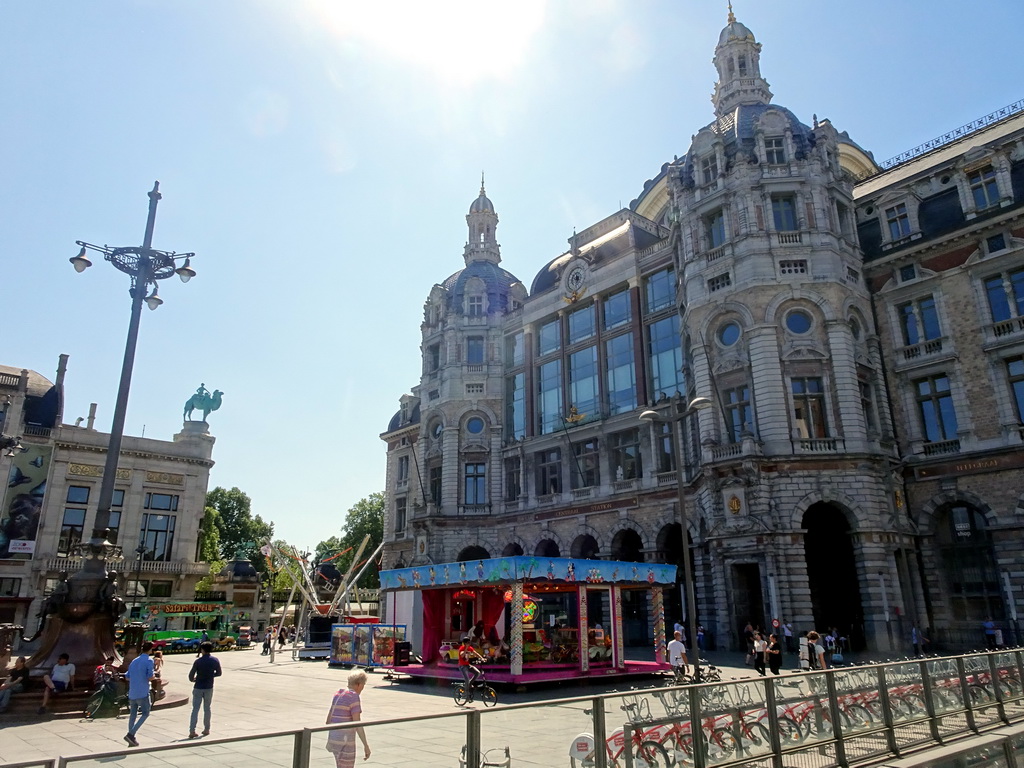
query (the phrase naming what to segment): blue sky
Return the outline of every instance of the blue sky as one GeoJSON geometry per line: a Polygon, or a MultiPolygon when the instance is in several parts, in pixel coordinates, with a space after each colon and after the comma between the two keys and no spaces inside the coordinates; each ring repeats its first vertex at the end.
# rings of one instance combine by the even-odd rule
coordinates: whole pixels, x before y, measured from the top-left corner
{"type": "MultiPolygon", "coordinates": [[[[726,17],[725,3],[690,0],[631,0],[361,3],[323,0],[265,2],[8,0],[0,6],[0,266],[2,363],[53,375],[59,353],[70,353],[65,418],[69,423],[99,402],[98,428],[109,429],[129,311],[128,279],[105,263],[79,275],[69,265],[76,239],[119,246],[141,243],[149,188],[159,179],[162,193],[154,246],[197,253],[193,282],[164,281],[159,311],[145,310],[126,431],[166,439],[180,429],[181,405],[200,383],[225,391],[223,408],[209,418],[217,441],[211,485],[239,486],[253,497],[254,510],[275,523],[277,535],[309,548],[338,531],[351,504],[384,486],[385,455],[378,436],[419,374],[419,322],[429,288],[461,267],[466,215],[483,171],[498,214],[504,266],[529,285],[538,268],[565,249],[569,236],[627,204],[712,116],[713,51],[726,17]]],[[[763,44],[761,68],[779,102],[809,123],[816,112],[883,160],[1023,97],[1024,61],[1012,40],[1024,23],[1024,4],[861,0],[857,3],[737,0],[734,11],[763,44]]]]}

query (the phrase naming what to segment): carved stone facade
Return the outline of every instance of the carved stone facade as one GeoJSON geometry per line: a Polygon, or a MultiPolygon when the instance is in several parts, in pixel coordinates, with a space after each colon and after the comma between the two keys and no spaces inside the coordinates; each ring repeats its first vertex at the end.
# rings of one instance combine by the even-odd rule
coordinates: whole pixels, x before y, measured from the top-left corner
{"type": "MultiPolygon", "coordinates": [[[[71,425],[63,423],[63,387],[67,357],[62,355],[55,383],[35,372],[0,366],[0,397],[3,434],[21,437],[26,451],[0,457],[0,476],[7,478],[5,506],[0,515],[5,534],[0,544],[0,623],[13,622],[34,630],[39,606],[64,569],[72,573],[80,568],[80,558],[72,556],[74,544],[91,536],[109,435],[94,428],[95,412],[71,425]],[[12,520],[21,527],[7,531],[12,520]]],[[[151,603],[192,601],[196,582],[209,572],[209,564],[196,561],[199,524],[204,512],[214,437],[194,426],[166,440],[125,436],[117,472],[109,540],[123,548],[123,560],[108,563],[108,568],[118,571],[120,596],[137,611],[151,603]]]]}
{"type": "Polygon", "coordinates": [[[1020,554],[1024,546],[1024,230],[1024,114],[996,115],[962,138],[866,180],[857,187],[857,217],[867,279],[874,296],[900,446],[910,519],[921,546],[916,560],[913,608],[921,624],[934,627],[934,639],[980,643],[979,624],[989,616],[1007,632],[1015,633],[1017,610],[1024,610],[1024,572],[1020,554]]]}
{"type": "MultiPolygon", "coordinates": [[[[759,65],[761,45],[731,14],[716,47],[715,120],[696,132],[688,151],[661,169],[629,206],[571,237],[568,250],[540,269],[528,292],[506,272],[475,284],[487,310],[474,316],[463,276],[481,262],[497,267],[497,244],[478,240],[498,220],[483,192],[470,211],[466,269],[432,290],[425,310],[422,378],[382,436],[388,445],[386,567],[518,554],[680,563],[682,542],[675,463],[682,463],[688,539],[693,548],[699,619],[718,647],[738,647],[746,621],[766,627],[775,619],[791,622],[796,631],[836,627],[856,647],[905,647],[912,625],[932,626],[942,618],[936,561],[919,524],[919,488],[905,486],[906,429],[898,445],[892,410],[902,427],[904,405],[891,406],[884,368],[898,356],[884,326],[879,334],[858,236],[864,206],[855,199],[854,180],[881,172],[871,156],[827,121],[805,123],[785,107],[775,106],[759,65]],[[685,414],[685,404],[697,397],[710,398],[713,407],[685,414]],[[472,336],[483,338],[484,362],[468,355],[472,336]],[[681,458],[673,447],[672,420],[680,426],[681,458]],[[659,414],[651,422],[639,419],[646,408],[659,414]],[[474,417],[483,421],[482,433],[469,428],[474,417]]],[[[1020,441],[1019,417],[1006,394],[984,413],[1001,412],[1004,444],[1020,441]]],[[[683,616],[678,590],[665,594],[668,615],[683,616]]],[[[994,162],[1010,195],[1011,160],[994,162]]],[[[631,639],[649,641],[650,627],[631,639]]]]}

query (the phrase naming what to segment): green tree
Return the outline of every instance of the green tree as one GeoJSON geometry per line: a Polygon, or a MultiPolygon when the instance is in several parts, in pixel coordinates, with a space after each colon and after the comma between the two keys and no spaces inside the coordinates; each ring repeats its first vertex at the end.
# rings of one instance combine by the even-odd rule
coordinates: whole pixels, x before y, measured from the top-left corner
{"type": "Polygon", "coordinates": [[[200,524],[198,560],[210,563],[210,573],[199,581],[195,587],[195,591],[211,591],[216,589],[214,578],[223,568],[225,562],[221,555],[220,532],[218,519],[219,515],[216,508],[207,506],[200,524]]]}
{"type": "Polygon", "coordinates": [[[259,551],[261,546],[272,538],[273,532],[273,523],[264,521],[259,515],[253,515],[251,511],[251,498],[235,486],[228,491],[220,486],[207,493],[206,504],[206,515],[212,509],[214,513],[213,519],[218,531],[220,559],[229,560],[239,557],[249,559],[259,573],[265,571],[265,561],[259,551]]]}
{"type": "MultiPolygon", "coordinates": [[[[320,564],[342,550],[348,550],[330,562],[344,575],[352,564],[357,549],[365,536],[369,535],[370,539],[353,571],[353,576],[359,571],[366,559],[370,557],[383,540],[384,502],[384,492],[378,492],[358,501],[348,512],[339,537],[335,536],[319,543],[315,549],[314,564],[320,564]]],[[[379,569],[376,561],[367,568],[357,585],[364,588],[379,588],[379,569]]]]}

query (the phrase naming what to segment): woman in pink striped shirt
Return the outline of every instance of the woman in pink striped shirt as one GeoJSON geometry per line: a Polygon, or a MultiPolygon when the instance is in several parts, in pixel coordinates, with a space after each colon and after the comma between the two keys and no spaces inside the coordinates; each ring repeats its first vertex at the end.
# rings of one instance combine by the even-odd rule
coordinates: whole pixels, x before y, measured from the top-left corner
{"type": "MultiPolygon", "coordinates": [[[[339,690],[334,697],[326,722],[328,724],[336,724],[360,721],[361,705],[359,695],[367,683],[367,674],[362,671],[351,673],[348,679],[348,690],[339,690]]],[[[371,753],[363,728],[333,730],[328,733],[327,749],[335,754],[337,768],[353,768],[356,755],[355,734],[359,737],[364,749],[364,760],[368,759],[371,753]]]]}

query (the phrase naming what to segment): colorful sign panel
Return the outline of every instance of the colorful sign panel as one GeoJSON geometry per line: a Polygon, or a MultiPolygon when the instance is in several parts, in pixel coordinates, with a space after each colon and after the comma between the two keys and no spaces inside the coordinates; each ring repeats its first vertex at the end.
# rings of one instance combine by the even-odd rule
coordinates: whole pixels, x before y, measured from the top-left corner
{"type": "Polygon", "coordinates": [[[147,606],[146,611],[151,619],[181,617],[187,616],[196,617],[220,616],[228,614],[234,607],[232,603],[216,602],[208,603],[176,603],[154,604],[147,606]]]}
{"type": "Polygon", "coordinates": [[[390,666],[394,663],[395,643],[404,641],[406,636],[406,625],[350,624],[334,624],[332,628],[332,634],[330,664],[370,667],[375,666],[390,666]]]}
{"type": "Polygon", "coordinates": [[[12,459],[4,501],[0,513],[0,559],[31,559],[34,553],[52,453],[51,446],[39,446],[29,444],[25,452],[17,451],[12,459]]]}
{"type": "Polygon", "coordinates": [[[476,586],[491,586],[529,580],[574,583],[619,583],[675,584],[676,569],[675,565],[598,560],[521,556],[431,565],[382,571],[380,575],[381,590],[427,589],[437,587],[476,586]]]}

